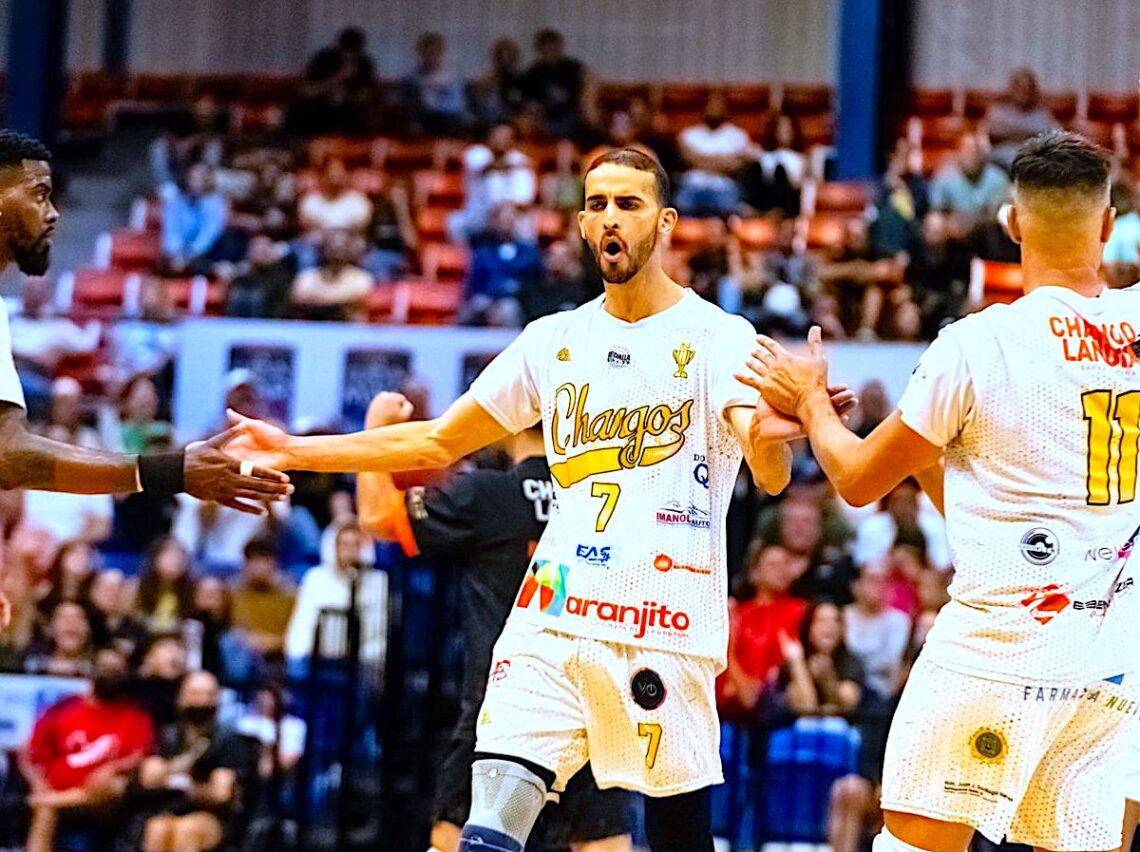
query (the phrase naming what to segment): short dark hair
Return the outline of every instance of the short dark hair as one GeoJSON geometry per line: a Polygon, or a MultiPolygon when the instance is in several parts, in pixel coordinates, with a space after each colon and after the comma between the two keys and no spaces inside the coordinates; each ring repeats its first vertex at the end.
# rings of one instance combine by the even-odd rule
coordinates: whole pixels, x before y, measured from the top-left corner
{"type": "Polygon", "coordinates": [[[3,129],[0,133],[0,168],[20,165],[24,160],[43,161],[51,161],[51,153],[45,145],[33,137],[13,130],[3,129]]]}
{"type": "Polygon", "coordinates": [[[275,542],[271,539],[264,537],[256,537],[247,542],[243,549],[243,557],[247,560],[258,558],[264,558],[276,560],[279,558],[278,549],[275,542]]]}
{"type": "Polygon", "coordinates": [[[1109,152],[1079,134],[1062,131],[1052,131],[1032,137],[1019,148],[1012,163],[1011,176],[1016,187],[1032,190],[1074,190],[1086,193],[1107,191],[1111,164],[1109,152]]]}
{"type": "Polygon", "coordinates": [[[540,46],[543,45],[564,42],[564,38],[561,32],[552,28],[545,28],[538,31],[535,35],[535,44],[540,46]]]}
{"type": "Polygon", "coordinates": [[[636,149],[627,147],[612,149],[600,155],[594,159],[586,170],[586,174],[602,165],[610,163],[631,168],[652,174],[654,178],[654,189],[660,206],[664,207],[668,205],[670,197],[670,185],[668,176],[657,158],[636,149]]]}

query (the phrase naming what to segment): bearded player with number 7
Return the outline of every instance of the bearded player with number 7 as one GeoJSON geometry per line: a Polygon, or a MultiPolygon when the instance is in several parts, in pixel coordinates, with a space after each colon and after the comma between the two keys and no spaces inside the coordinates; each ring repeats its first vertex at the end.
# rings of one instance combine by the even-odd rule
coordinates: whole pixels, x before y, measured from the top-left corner
{"type": "MultiPolygon", "coordinates": [[[[667,278],[661,259],[678,214],[668,204],[668,180],[657,161],[636,150],[620,149],[597,158],[585,175],[586,203],[579,217],[580,233],[598,260],[606,294],[577,309],[536,320],[484,370],[467,392],[436,420],[395,425],[346,436],[296,439],[262,423],[234,418],[245,431],[230,449],[262,465],[272,461],[289,469],[383,472],[450,465],[466,454],[541,421],[557,500],[494,654],[494,670],[478,720],[470,815],[458,848],[520,852],[542,807],[588,759],[600,787],[622,787],[647,793],[646,827],[654,852],[712,852],[709,788],[722,780],[713,681],[723,666],[728,636],[724,519],[743,456],[759,486],[776,494],[790,479],[789,439],[802,436],[799,422],[777,414],[732,376],[753,345],[754,329],[667,278]],[[708,460],[707,484],[694,473],[694,455],[708,460]]],[[[833,388],[828,404],[844,411],[854,399],[846,389],[833,388]]]]}
{"type": "Polygon", "coordinates": [[[1135,505],[1140,441],[1140,290],[1106,290],[1099,277],[1102,249],[1111,232],[1115,213],[1109,202],[1110,161],[1106,152],[1075,134],[1049,133],[1022,146],[1012,165],[1013,195],[1007,231],[1020,246],[1025,295],[1011,305],[994,305],[948,326],[921,358],[895,412],[863,441],[846,430],[825,405],[827,366],[817,328],[811,330],[807,356],[794,355],[764,336],[741,378],[776,408],[801,418],[819,462],[843,498],[859,506],[877,499],[903,478],[945,456],[941,496],[955,568],[950,601],[939,613],[904,690],[888,736],[882,790],[885,830],[875,839],[874,852],[963,852],[974,833],[1049,850],[1108,850],[1120,847],[1124,802],[1124,761],[1137,734],[1140,599],[1133,548],[1140,529],[1135,505]]]}

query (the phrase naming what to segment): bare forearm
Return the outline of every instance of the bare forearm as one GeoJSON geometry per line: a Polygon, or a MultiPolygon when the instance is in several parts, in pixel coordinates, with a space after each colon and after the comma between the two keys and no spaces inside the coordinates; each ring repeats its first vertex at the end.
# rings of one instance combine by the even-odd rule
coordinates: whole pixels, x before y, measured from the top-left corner
{"type": "Polygon", "coordinates": [[[790,481],[793,455],[789,442],[767,442],[753,447],[749,453],[748,464],[752,472],[755,484],[770,495],[776,495],[783,491],[790,481]]]}
{"type": "Polygon", "coordinates": [[[944,464],[940,460],[938,464],[920,471],[915,475],[921,488],[925,492],[940,514],[945,515],[944,500],[944,464]]]}
{"type": "Polygon", "coordinates": [[[132,493],[138,490],[137,457],[92,450],[48,439],[27,432],[21,416],[8,413],[0,427],[0,488],[7,489],[21,488],[76,493],[132,493]],[[18,416],[19,422],[12,421],[18,416]]]}
{"type": "Polygon", "coordinates": [[[362,527],[376,537],[386,541],[394,541],[398,538],[394,521],[395,514],[401,511],[404,495],[396,486],[390,474],[384,473],[366,472],[359,475],[357,479],[357,501],[362,527]]]}
{"type": "Polygon", "coordinates": [[[290,438],[287,450],[289,469],[328,472],[366,472],[389,473],[399,471],[446,467],[463,454],[456,455],[455,441],[448,440],[435,428],[437,421],[421,421],[393,425],[344,435],[290,438]]]}
{"type": "Polygon", "coordinates": [[[860,505],[866,501],[859,502],[862,496],[858,491],[859,477],[863,467],[862,440],[848,429],[835,412],[825,391],[811,393],[800,409],[801,419],[807,432],[813,452],[823,470],[840,495],[848,502],[860,505]]]}

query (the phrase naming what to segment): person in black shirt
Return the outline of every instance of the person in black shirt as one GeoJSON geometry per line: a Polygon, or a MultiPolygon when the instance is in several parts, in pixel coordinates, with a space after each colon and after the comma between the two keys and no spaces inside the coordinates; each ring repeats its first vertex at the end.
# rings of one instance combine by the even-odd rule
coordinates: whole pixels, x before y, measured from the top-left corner
{"type": "Polygon", "coordinates": [[[522,91],[525,98],[540,105],[543,116],[543,129],[548,135],[558,138],[572,138],[581,128],[583,116],[582,100],[586,87],[586,72],[582,63],[564,54],[564,40],[562,34],[552,29],[540,30],[535,36],[534,45],[537,58],[523,76],[522,91]]]}
{"type": "MultiPolygon", "coordinates": [[[[359,474],[357,499],[362,528],[382,539],[399,542],[407,554],[463,559],[462,641],[466,652],[460,715],[442,770],[434,808],[433,849],[446,852],[458,849],[460,830],[470,811],[471,767],[475,757],[475,726],[491,669],[493,645],[504,627],[533,550],[547,523],[552,506],[553,491],[540,427],[514,435],[510,451],[516,465],[507,471],[477,470],[459,475],[441,487],[398,490],[389,474],[359,474]]],[[[569,845],[577,852],[622,852],[631,848],[633,794],[620,789],[599,791],[588,769],[572,778],[557,807],[545,811],[532,834],[528,849],[559,849],[569,845]]],[[[407,421],[413,408],[401,394],[380,393],[368,408],[366,428],[407,421]]]]}

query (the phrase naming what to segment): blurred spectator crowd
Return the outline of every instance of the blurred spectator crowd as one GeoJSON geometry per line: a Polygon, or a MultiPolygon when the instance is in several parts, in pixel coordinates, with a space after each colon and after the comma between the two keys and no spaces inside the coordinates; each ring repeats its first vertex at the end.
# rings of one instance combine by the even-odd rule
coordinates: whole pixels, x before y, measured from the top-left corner
{"type": "MultiPolygon", "coordinates": [[[[606,84],[569,55],[557,31],[536,33],[530,63],[512,40],[495,43],[485,75],[466,81],[453,72],[443,37],[425,32],[403,80],[380,80],[361,31],[347,30],[285,84],[219,76],[202,82],[79,80],[68,104],[73,117],[95,102],[174,106],[176,115],[150,148],[151,191],[134,205],[130,226],[101,237],[92,267],[72,270],[56,284],[29,279],[10,324],[33,427],[60,440],[132,453],[171,447],[172,351],[160,327],[115,323],[121,317],[163,321],[191,315],[514,327],[600,295],[600,282],[575,228],[586,168],[608,146],[632,146],[654,153],[669,172],[681,218],[667,249],[672,277],[770,333],[799,336],[817,322],[829,338],[925,340],[970,309],[1012,298],[1019,285],[1016,248],[1002,228],[1010,152],[1019,140],[1052,126],[1076,126],[1113,148],[1117,227],[1106,251],[1105,277],[1115,286],[1134,280],[1140,242],[1131,153],[1138,145],[1136,96],[1044,96],[1030,71],[1016,70],[1006,92],[915,91],[879,181],[831,181],[832,102],[827,86],[606,84]]],[[[326,631],[315,645],[321,612],[346,610],[354,582],[361,616],[360,661],[374,689],[386,656],[388,593],[372,541],[356,521],[351,479],[301,473],[291,501],[258,518],[180,497],[0,493],[0,580],[14,607],[12,629],[0,636],[0,671],[88,679],[93,687],[46,710],[16,761],[23,779],[16,820],[35,851],[86,833],[101,842],[180,850],[231,845],[273,806],[267,795],[300,761],[307,736],[294,688],[312,657],[344,658],[346,634],[326,631]]],[[[941,519],[913,481],[900,484],[880,505],[857,511],[839,501],[809,455],[801,456],[785,495],[762,499],[743,476],[730,512],[731,639],[717,698],[725,724],[752,738],[738,764],[763,789],[775,734],[802,719],[837,719],[858,735],[857,759],[829,781],[819,828],[836,852],[855,852],[874,828],[885,731],[910,664],[946,595],[952,569],[941,519]]],[[[227,377],[225,407],[254,417],[268,414],[252,373],[235,369],[227,377]]],[[[870,383],[850,427],[864,436],[894,408],[883,386],[870,383]]]]}

